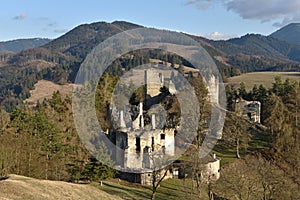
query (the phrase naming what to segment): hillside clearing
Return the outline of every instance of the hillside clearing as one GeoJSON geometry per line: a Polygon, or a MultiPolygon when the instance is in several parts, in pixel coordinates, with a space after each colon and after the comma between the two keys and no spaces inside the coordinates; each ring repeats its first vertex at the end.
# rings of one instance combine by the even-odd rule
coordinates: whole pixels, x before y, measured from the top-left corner
{"type": "Polygon", "coordinates": [[[261,84],[268,88],[272,87],[272,83],[273,83],[276,76],[280,76],[282,80],[284,80],[288,78],[292,80],[300,81],[300,72],[254,72],[252,73],[246,73],[239,76],[228,78],[228,84],[232,84],[238,87],[242,81],[243,83],[244,81],[247,90],[250,91],[248,90],[252,89],[255,84],[258,86],[261,84]]]}
{"type": "Polygon", "coordinates": [[[40,80],[34,85],[35,89],[30,91],[31,96],[28,99],[24,100],[24,102],[30,105],[34,105],[39,101],[43,101],[44,98],[49,99],[47,98],[51,98],[54,92],[58,91],[63,95],[71,95],[73,87],[73,84],[69,84],[61,85],[56,84],[50,81],[44,80],[40,80]]]}

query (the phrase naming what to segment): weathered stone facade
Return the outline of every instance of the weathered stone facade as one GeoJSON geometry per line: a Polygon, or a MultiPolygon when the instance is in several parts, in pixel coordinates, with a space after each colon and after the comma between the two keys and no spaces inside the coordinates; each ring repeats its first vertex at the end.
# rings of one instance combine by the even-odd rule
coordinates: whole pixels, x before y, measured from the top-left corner
{"type": "Polygon", "coordinates": [[[148,70],[145,70],[145,79],[146,90],[146,94],[150,95],[150,97],[152,97],[156,96],[160,94],[160,88],[163,87],[164,83],[164,78],[163,74],[159,72],[156,70],[150,69],[146,69],[148,70]]]}
{"type": "Polygon", "coordinates": [[[160,89],[164,86],[168,88],[170,93],[172,94],[176,94],[176,90],[175,85],[172,80],[174,77],[174,72],[169,73],[171,72],[165,70],[157,69],[146,69],[144,72],[144,83],[146,86],[146,94],[150,96],[150,97],[154,97],[160,94],[160,89]]]}
{"type": "Polygon", "coordinates": [[[215,155],[217,154],[209,154],[204,160],[203,166],[203,170],[201,174],[202,177],[205,182],[215,181],[219,179],[220,177],[220,160],[222,160],[215,155]]]}
{"type": "MultiPolygon", "coordinates": [[[[199,160],[199,169],[200,173],[199,176],[200,176],[202,181],[207,183],[209,182],[218,180],[220,177],[220,160],[222,160],[215,155],[217,154],[208,154],[207,156],[199,160]]],[[[192,174],[192,170],[188,170],[191,168],[191,165],[189,169],[189,167],[182,168],[180,164],[179,167],[179,174],[178,178],[184,178],[188,177],[193,178],[194,175],[195,177],[195,174],[192,174]]]]}
{"type": "Polygon", "coordinates": [[[241,115],[249,120],[250,122],[259,123],[261,122],[260,118],[261,114],[261,103],[258,101],[247,101],[243,99],[238,99],[236,102],[235,110],[241,115]]]}
{"type": "MultiPolygon", "coordinates": [[[[133,127],[121,127],[117,130],[116,137],[116,146],[121,149],[116,151],[116,155],[120,162],[116,163],[121,167],[133,171],[151,168],[151,158],[146,156],[151,152],[155,152],[161,150],[168,155],[173,156],[175,152],[175,137],[174,133],[175,129],[166,129],[162,130],[155,127],[155,114],[152,114],[152,120],[151,127],[146,128],[144,125],[143,109],[143,105],[144,104],[140,103],[139,107],[140,112],[137,117],[133,122],[133,127]]],[[[120,118],[120,125],[125,124],[124,119],[120,118]]],[[[122,118],[122,110],[120,115],[122,118]]]]}
{"type": "MultiPolygon", "coordinates": [[[[126,106],[121,110],[114,111],[118,117],[118,128],[111,134],[115,135],[111,137],[116,146],[115,155],[116,165],[125,172],[120,173],[120,178],[133,182],[144,184],[151,184],[152,180],[152,175],[151,170],[155,164],[152,157],[150,156],[159,151],[164,156],[171,157],[175,155],[175,136],[176,128],[161,128],[160,123],[160,113],[150,113],[143,109],[144,103],[140,102],[134,115],[128,111],[130,109],[126,106]],[[148,116],[148,124],[144,123],[148,116]],[[150,118],[150,125],[149,122],[149,116],[150,118]]],[[[165,70],[145,69],[144,72],[143,82],[146,87],[146,97],[154,98],[161,94],[161,87],[166,86],[171,94],[176,94],[176,87],[172,80],[178,74],[170,73],[165,70]]],[[[205,165],[202,175],[205,179],[212,178],[219,179],[220,158],[212,157],[205,165]]],[[[211,76],[206,83],[210,98],[212,103],[218,104],[219,86],[219,81],[215,76],[211,76]]],[[[172,178],[174,172],[169,171],[166,178],[172,178]]],[[[176,176],[178,176],[178,170],[176,176]]]]}
{"type": "MultiPolygon", "coordinates": [[[[114,111],[119,117],[117,124],[118,124],[118,128],[114,133],[113,139],[116,145],[115,158],[117,167],[128,172],[121,172],[120,177],[129,181],[144,184],[151,184],[152,178],[152,174],[151,172],[156,164],[151,156],[156,154],[158,151],[162,158],[165,156],[169,157],[174,156],[175,152],[175,128],[163,129],[159,126],[160,113],[153,112],[149,113],[143,109],[143,102],[140,102],[137,108],[137,114],[130,113],[124,106],[124,110],[114,111]],[[150,118],[150,124],[145,124],[145,118],[147,114],[150,118]]],[[[144,84],[146,87],[146,92],[145,96],[152,98],[160,95],[162,86],[169,87],[170,93],[174,94],[176,90],[175,86],[170,79],[170,73],[169,78],[165,79],[163,73],[167,73],[162,70],[146,69],[144,72],[144,84]]],[[[172,173],[168,172],[166,178],[172,177],[172,173]]]]}
{"type": "Polygon", "coordinates": [[[211,103],[213,103],[218,104],[219,102],[219,80],[216,76],[212,75],[211,75],[209,80],[208,81],[207,88],[208,90],[211,103]]]}

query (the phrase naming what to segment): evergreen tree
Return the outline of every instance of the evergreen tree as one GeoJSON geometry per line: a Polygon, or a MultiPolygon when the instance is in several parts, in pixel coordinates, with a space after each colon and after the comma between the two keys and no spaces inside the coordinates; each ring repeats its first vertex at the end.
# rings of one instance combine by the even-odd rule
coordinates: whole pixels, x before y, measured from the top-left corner
{"type": "Polygon", "coordinates": [[[108,152],[104,143],[102,142],[98,142],[96,146],[96,156],[89,159],[89,162],[87,163],[85,167],[84,174],[87,179],[91,181],[97,181],[97,182],[110,178],[114,177],[116,171],[110,167],[114,166],[113,165],[113,163],[108,152]]]}
{"type": "Polygon", "coordinates": [[[240,86],[238,90],[239,97],[240,97],[247,100],[248,98],[248,94],[246,90],[246,87],[244,82],[240,83],[240,86]]]}

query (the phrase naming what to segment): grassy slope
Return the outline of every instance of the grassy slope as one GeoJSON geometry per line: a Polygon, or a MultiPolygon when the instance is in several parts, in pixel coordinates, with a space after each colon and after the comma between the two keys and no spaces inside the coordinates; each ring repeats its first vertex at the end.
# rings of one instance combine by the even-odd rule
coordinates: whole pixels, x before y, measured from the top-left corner
{"type": "MultiPolygon", "coordinates": [[[[83,184],[76,184],[57,181],[39,180],[27,177],[16,175],[10,175],[8,179],[0,181],[0,200],[13,200],[17,199],[36,200],[68,199],[80,199],[84,200],[95,199],[116,200],[121,199],[133,200],[136,199],[143,200],[150,199],[152,193],[151,186],[145,186],[138,184],[131,183],[121,180],[119,183],[117,179],[115,179],[108,181],[104,181],[101,187],[99,183],[83,184]]],[[[188,179],[185,181],[177,179],[169,179],[162,182],[162,184],[159,188],[156,196],[156,200],[166,200],[189,199],[198,199],[197,195],[191,191],[192,186],[191,184],[191,180],[188,179]]],[[[207,190],[205,186],[202,186],[202,190],[201,199],[207,199],[207,190]]]]}
{"type": "MultiPolygon", "coordinates": [[[[145,186],[138,184],[131,183],[121,180],[120,182],[116,181],[105,181],[102,187],[98,185],[97,187],[104,191],[108,193],[117,195],[123,199],[133,200],[136,199],[143,200],[150,199],[152,193],[151,186],[145,186]]],[[[185,181],[177,179],[168,179],[163,181],[161,185],[158,189],[156,196],[156,200],[167,200],[190,199],[198,199],[197,195],[191,191],[192,186],[190,178],[185,181]]],[[[202,185],[202,190],[201,199],[207,199],[207,189],[202,185]]]]}
{"type": "Polygon", "coordinates": [[[69,84],[61,85],[56,84],[50,81],[44,80],[40,80],[34,85],[35,89],[30,91],[31,96],[27,99],[23,101],[31,105],[33,105],[37,103],[38,101],[42,102],[44,98],[48,99],[51,98],[54,92],[58,91],[63,95],[70,95],[72,94],[73,84],[69,84]]]}
{"type": "Polygon", "coordinates": [[[294,80],[300,81],[300,73],[298,72],[256,72],[252,73],[246,73],[239,76],[237,76],[229,78],[228,79],[229,84],[239,85],[242,82],[244,82],[246,86],[246,89],[249,90],[253,88],[253,87],[255,83],[258,87],[261,84],[267,87],[268,88],[272,87],[272,83],[274,82],[274,78],[277,76],[279,76],[284,80],[288,78],[294,80]]]}
{"type": "MultiPolygon", "coordinates": [[[[271,137],[262,131],[257,132],[259,133],[253,134],[249,134],[250,138],[247,148],[240,147],[240,155],[243,157],[249,153],[259,151],[265,148],[270,148],[271,137]]],[[[217,156],[221,158],[221,167],[225,165],[226,164],[236,161],[236,149],[235,145],[227,143],[223,141],[219,141],[214,148],[213,151],[217,156]]]]}
{"type": "Polygon", "coordinates": [[[73,199],[91,200],[98,199],[112,200],[116,200],[121,199],[115,195],[111,195],[94,187],[89,185],[77,184],[55,181],[39,180],[22,176],[14,175],[10,175],[8,179],[0,181],[0,200],[13,200],[17,199],[36,200],[73,199]]]}

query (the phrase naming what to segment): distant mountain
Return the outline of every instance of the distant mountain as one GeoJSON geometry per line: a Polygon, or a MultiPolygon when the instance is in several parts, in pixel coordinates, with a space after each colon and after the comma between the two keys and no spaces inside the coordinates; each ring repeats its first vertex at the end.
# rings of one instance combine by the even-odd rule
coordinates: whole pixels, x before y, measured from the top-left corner
{"type": "Polygon", "coordinates": [[[300,23],[292,23],[288,25],[287,25],[273,33],[270,36],[281,40],[300,45],[300,23]]]}
{"type": "Polygon", "coordinates": [[[120,21],[116,21],[112,23],[102,22],[98,22],[90,24],[84,24],[77,27],[60,37],[43,46],[52,51],[59,52],[63,52],[81,59],[85,57],[91,50],[101,42],[110,37],[118,33],[131,29],[143,27],[138,25],[127,22],[120,21]]]}
{"type": "MultiPolygon", "coordinates": [[[[5,105],[9,104],[9,109],[19,104],[25,99],[29,97],[29,90],[33,89],[33,85],[41,79],[49,80],[59,84],[72,83],[82,62],[90,51],[100,43],[106,39],[118,33],[128,30],[143,27],[139,25],[122,21],[117,21],[112,23],[102,22],[98,22],[90,24],[84,24],[76,27],[62,36],[38,47],[25,50],[15,54],[0,55],[0,104],[5,105]]],[[[242,37],[223,41],[215,41],[192,35],[188,35],[202,45],[214,60],[224,78],[237,75],[241,73],[260,71],[300,71],[300,45],[290,43],[268,36],[253,34],[248,34],[242,37]]],[[[166,56],[158,51],[141,51],[131,56],[125,56],[116,62],[113,69],[115,71],[127,70],[131,67],[146,63],[151,58],[158,59],[169,62],[176,60],[182,64],[184,63],[184,59],[176,57],[166,56]]]]}
{"type": "Polygon", "coordinates": [[[40,38],[34,38],[32,39],[20,39],[8,41],[2,42],[0,42],[0,54],[9,53],[16,53],[26,49],[38,47],[44,45],[52,40],[48,39],[40,38]]]}
{"type": "MultiPolygon", "coordinates": [[[[294,44],[289,43],[270,36],[265,36],[257,34],[248,34],[239,38],[231,39],[227,41],[227,42],[238,45],[241,47],[240,52],[241,50],[244,54],[253,55],[258,55],[276,58],[279,59],[287,59],[296,61],[300,61],[300,45],[294,44]]],[[[232,48],[231,51],[233,50],[232,48]]]]}

